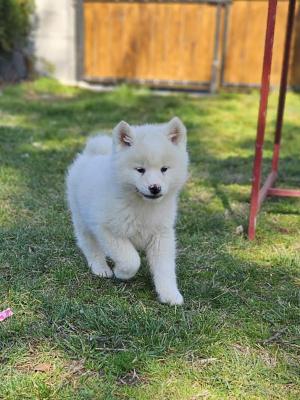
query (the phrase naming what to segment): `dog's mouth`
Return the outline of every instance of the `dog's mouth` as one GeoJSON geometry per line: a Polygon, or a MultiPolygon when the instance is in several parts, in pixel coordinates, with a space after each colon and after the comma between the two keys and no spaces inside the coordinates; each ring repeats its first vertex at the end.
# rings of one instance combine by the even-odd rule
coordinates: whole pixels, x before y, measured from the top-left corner
{"type": "Polygon", "coordinates": [[[161,195],[163,194],[153,195],[149,195],[142,193],[143,196],[148,199],[157,199],[163,196],[161,195]]]}
{"type": "Polygon", "coordinates": [[[136,191],[145,198],[148,199],[154,199],[152,200],[156,199],[161,198],[163,195],[160,193],[156,195],[152,195],[146,194],[142,192],[136,188],[136,191]]]}

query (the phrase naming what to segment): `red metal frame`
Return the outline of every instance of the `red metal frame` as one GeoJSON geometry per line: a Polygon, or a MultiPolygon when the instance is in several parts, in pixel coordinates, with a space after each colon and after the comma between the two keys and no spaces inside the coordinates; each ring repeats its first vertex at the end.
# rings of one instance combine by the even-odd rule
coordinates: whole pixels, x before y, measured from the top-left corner
{"type": "Polygon", "coordinates": [[[269,0],[263,64],[263,69],[261,83],[260,99],[255,150],[255,155],[253,167],[252,186],[249,221],[248,234],[250,240],[255,239],[256,223],[256,219],[262,203],[267,196],[283,196],[300,197],[300,190],[282,189],[274,188],[273,185],[277,177],[282,129],[283,116],[284,112],[287,84],[290,51],[296,0],[289,0],[289,6],[286,31],[285,45],[283,59],[277,115],[272,165],[272,169],[261,189],[261,175],[263,155],[263,149],[265,130],[270,81],[275,24],[276,18],[277,0],[269,0]]]}

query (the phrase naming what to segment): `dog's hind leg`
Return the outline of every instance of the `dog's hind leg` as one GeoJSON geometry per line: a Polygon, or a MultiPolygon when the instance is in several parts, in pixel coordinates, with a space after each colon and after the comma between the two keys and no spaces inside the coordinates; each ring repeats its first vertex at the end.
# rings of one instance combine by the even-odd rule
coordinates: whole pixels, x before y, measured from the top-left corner
{"type": "Polygon", "coordinates": [[[107,266],[105,255],[102,251],[100,247],[93,234],[83,227],[79,221],[73,221],[78,245],[82,251],[86,258],[89,266],[94,274],[101,277],[112,278],[113,274],[112,270],[107,266]]]}

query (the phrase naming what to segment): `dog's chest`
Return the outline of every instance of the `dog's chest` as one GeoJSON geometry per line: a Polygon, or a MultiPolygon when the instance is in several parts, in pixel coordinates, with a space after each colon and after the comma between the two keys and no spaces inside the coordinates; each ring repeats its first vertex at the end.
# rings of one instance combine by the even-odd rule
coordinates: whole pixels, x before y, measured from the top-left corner
{"type": "Polygon", "coordinates": [[[135,209],[128,208],[121,210],[115,214],[112,221],[113,229],[116,235],[119,235],[130,239],[137,249],[146,247],[150,240],[152,240],[153,236],[157,235],[164,230],[172,227],[174,218],[172,218],[171,212],[164,212],[160,208],[159,210],[135,209]]]}

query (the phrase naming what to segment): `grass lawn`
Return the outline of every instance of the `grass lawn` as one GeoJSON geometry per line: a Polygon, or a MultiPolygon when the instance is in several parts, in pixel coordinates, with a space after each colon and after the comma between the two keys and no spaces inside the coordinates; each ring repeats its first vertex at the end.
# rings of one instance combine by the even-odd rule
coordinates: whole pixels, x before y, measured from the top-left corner
{"type": "MultiPolygon", "coordinates": [[[[140,400],[255,399],[300,399],[300,199],[271,199],[264,204],[258,223],[257,240],[251,243],[242,235],[236,233],[237,226],[247,224],[252,163],[259,96],[256,91],[246,94],[223,94],[213,97],[191,97],[187,95],[157,96],[144,89],[134,89],[123,86],[110,93],[96,93],[62,86],[54,81],[42,79],[35,82],[8,87],[0,94],[0,282],[0,309],[13,308],[14,316],[0,323],[0,398],[5,400],[46,399],[136,399],[140,400]],[[64,178],[67,166],[82,147],[88,135],[101,130],[110,130],[121,118],[133,123],[166,121],[175,115],[180,116],[188,128],[188,139],[191,158],[191,177],[180,198],[177,228],[179,285],[185,298],[184,307],[172,307],[158,304],[145,261],[135,279],[127,283],[97,278],[92,275],[75,244],[64,192],[64,178]]],[[[300,187],[300,94],[288,93],[279,185],[300,187]]],[[[277,92],[271,95],[267,131],[265,175],[270,164],[277,92]]]]}

